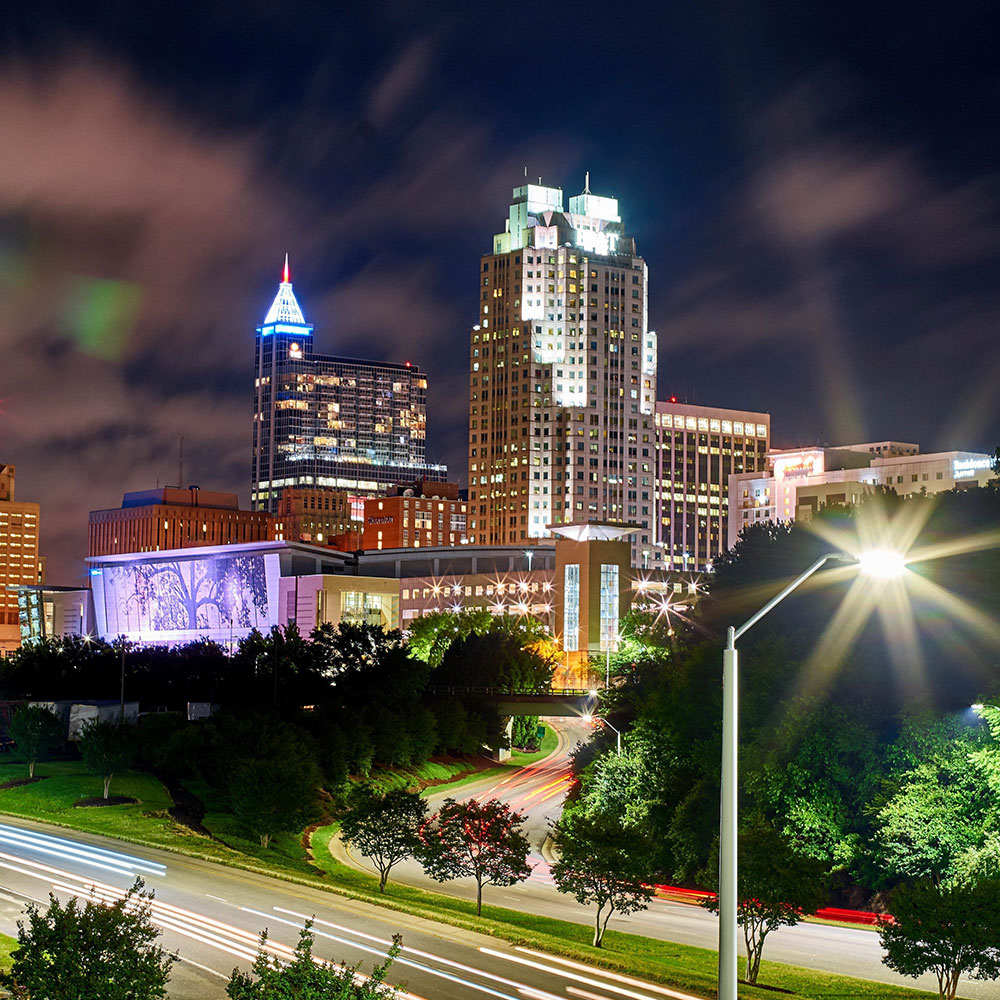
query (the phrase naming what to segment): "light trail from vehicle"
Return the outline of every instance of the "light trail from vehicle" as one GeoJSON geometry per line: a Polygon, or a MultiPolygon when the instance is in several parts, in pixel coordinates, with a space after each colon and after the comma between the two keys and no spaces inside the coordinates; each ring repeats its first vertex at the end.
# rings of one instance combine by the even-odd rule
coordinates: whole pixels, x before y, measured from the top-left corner
{"type": "Polygon", "coordinates": [[[74,842],[44,834],[29,832],[0,823],[0,842],[29,849],[42,853],[122,874],[134,874],[138,872],[163,877],[166,873],[166,866],[129,855],[94,847],[80,845],[74,842]]]}
{"type": "MultiPolygon", "coordinates": [[[[650,1000],[648,994],[638,993],[610,982],[605,982],[570,971],[485,947],[481,945],[478,950],[485,954],[580,983],[635,1000],[650,1000]]],[[[673,991],[637,980],[632,981],[641,985],[641,989],[682,1000],[701,1000],[691,995],[673,991]]],[[[604,974],[604,970],[583,967],[592,974],[604,974]]],[[[572,987],[566,987],[567,992],[574,992],[572,987]]],[[[545,959],[551,960],[551,956],[544,955],[545,959]]]]}
{"type": "Polygon", "coordinates": [[[604,969],[596,967],[591,967],[569,959],[551,955],[518,945],[516,951],[553,962],[567,967],[588,972],[596,976],[631,985],[670,997],[682,1000],[701,1000],[699,998],[658,985],[650,983],[604,969]]]}
{"type": "MultiPolygon", "coordinates": [[[[501,976],[428,952],[403,944],[402,950],[412,954],[450,966],[518,989],[528,989],[544,1000],[561,1000],[553,994],[501,976]]],[[[324,920],[312,918],[315,923],[358,936],[386,947],[392,943],[388,940],[324,920]]],[[[306,919],[304,914],[276,906],[275,911],[306,919]]]]}

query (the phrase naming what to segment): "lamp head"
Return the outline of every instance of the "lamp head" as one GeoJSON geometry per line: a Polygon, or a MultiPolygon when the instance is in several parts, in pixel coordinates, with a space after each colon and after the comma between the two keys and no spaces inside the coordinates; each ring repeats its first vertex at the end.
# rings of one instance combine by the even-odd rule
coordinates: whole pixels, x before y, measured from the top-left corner
{"type": "Polygon", "coordinates": [[[859,554],[858,561],[860,571],[867,576],[880,579],[891,579],[900,577],[906,570],[906,563],[903,554],[897,551],[889,549],[874,549],[859,554]]]}

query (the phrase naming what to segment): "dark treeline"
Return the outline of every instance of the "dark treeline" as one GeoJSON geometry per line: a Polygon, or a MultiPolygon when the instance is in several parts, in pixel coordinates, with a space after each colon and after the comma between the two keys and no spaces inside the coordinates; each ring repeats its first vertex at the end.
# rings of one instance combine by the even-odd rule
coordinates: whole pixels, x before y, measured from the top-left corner
{"type": "Polygon", "coordinates": [[[943,883],[1000,876],[1000,622],[1000,490],[982,489],[905,500],[881,494],[856,509],[827,508],[811,523],[752,526],[711,577],[711,592],[692,623],[648,613],[633,615],[614,665],[622,684],[608,698],[607,710],[628,729],[624,755],[604,752],[586,764],[576,808],[597,815],[620,816],[655,847],[660,878],[685,885],[711,885],[717,841],[721,734],[721,654],[726,626],[739,625],[818,557],[841,546],[854,553],[874,545],[908,548],[909,570],[903,582],[862,579],[854,566],[826,568],[740,639],[741,816],[758,831],[763,824],[796,852],[823,862],[832,901],[852,905],[871,903],[878,893],[912,878],[943,883]]]}
{"type": "MultiPolygon", "coordinates": [[[[241,760],[309,760],[319,765],[316,781],[332,791],[341,787],[349,774],[366,775],[375,763],[397,766],[419,764],[434,754],[474,754],[503,744],[502,721],[486,699],[474,692],[457,696],[436,693],[437,686],[469,684],[469,676],[484,686],[547,686],[552,664],[516,637],[523,629],[501,620],[440,641],[441,659],[436,667],[414,655],[401,633],[363,624],[323,625],[304,638],[293,625],[264,634],[256,632],[238,643],[231,656],[219,644],[200,642],[178,647],[125,647],[125,696],[150,713],[140,724],[141,762],[163,773],[200,777],[217,784],[241,760]],[[210,721],[189,727],[183,720],[187,702],[213,702],[222,710],[210,721]],[[483,639],[493,629],[493,642],[483,639]]],[[[29,700],[118,699],[121,679],[122,644],[69,638],[31,643],[0,665],[0,698],[29,700]]]]}

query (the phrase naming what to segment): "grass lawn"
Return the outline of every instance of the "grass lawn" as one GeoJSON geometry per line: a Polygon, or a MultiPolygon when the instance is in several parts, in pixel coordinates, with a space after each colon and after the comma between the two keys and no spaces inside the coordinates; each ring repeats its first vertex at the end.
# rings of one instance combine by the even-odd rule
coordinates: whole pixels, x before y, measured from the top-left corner
{"type": "Polygon", "coordinates": [[[508,763],[517,766],[523,766],[534,763],[547,756],[555,750],[558,743],[558,737],[556,731],[550,726],[542,724],[545,731],[538,751],[531,753],[522,753],[516,750],[512,751],[508,763]]]}
{"type": "MultiPolygon", "coordinates": [[[[322,826],[312,834],[312,864],[297,834],[281,837],[266,851],[243,835],[207,789],[192,785],[192,791],[205,797],[205,828],[224,838],[231,847],[175,823],[166,812],[172,803],[165,788],[150,775],[129,772],[115,778],[110,792],[139,799],[137,804],[95,808],[73,808],[74,801],[101,793],[100,778],[86,773],[81,762],[54,762],[40,765],[37,773],[50,776],[35,784],[0,790],[0,811],[188,854],[297,881],[513,942],[646,978],[706,997],[714,995],[716,960],[714,952],[609,930],[602,950],[590,946],[590,927],[489,905],[490,888],[482,917],[476,916],[473,903],[436,893],[392,884],[385,895],[378,894],[377,879],[339,864],[329,852],[329,843],[337,828],[322,826]]],[[[850,997],[886,1000],[926,1000],[933,994],[764,962],[761,971],[762,984],[787,990],[786,996],[819,1000],[850,997]]],[[[0,782],[23,776],[23,765],[0,765],[0,782]]],[[[740,987],[741,998],[773,998],[773,990],[740,987]]],[[[510,764],[496,770],[510,771],[510,764]]]]}
{"type": "Polygon", "coordinates": [[[4,934],[0,934],[0,971],[6,972],[10,970],[12,963],[11,952],[17,945],[17,939],[4,934]]]}
{"type": "MultiPolygon", "coordinates": [[[[316,829],[311,840],[315,863],[339,885],[351,893],[397,909],[486,934],[518,944],[656,981],[668,986],[708,997],[714,996],[718,958],[713,950],[681,945],[618,931],[607,931],[602,949],[591,947],[592,927],[489,905],[490,887],[486,888],[482,919],[476,916],[473,902],[393,883],[391,872],[386,894],[379,896],[376,878],[343,865],[331,856],[328,845],[338,829],[335,824],[316,829]]],[[[775,997],[774,987],[787,991],[784,996],[814,1000],[843,1000],[849,998],[888,1000],[925,1000],[937,994],[792,967],[764,960],[760,971],[761,987],[740,986],[739,996],[749,998],[775,997]]]]}

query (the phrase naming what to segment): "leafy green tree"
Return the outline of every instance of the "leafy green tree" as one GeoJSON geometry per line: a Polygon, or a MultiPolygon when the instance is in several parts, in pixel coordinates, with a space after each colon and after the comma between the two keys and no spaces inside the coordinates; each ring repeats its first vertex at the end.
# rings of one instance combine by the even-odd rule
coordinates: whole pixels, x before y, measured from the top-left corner
{"type": "Polygon", "coordinates": [[[284,998],[299,1000],[393,1000],[398,994],[398,988],[384,984],[385,974],[402,947],[402,938],[395,934],[385,960],[366,977],[358,975],[358,966],[337,965],[318,961],[312,955],[314,940],[311,920],[302,928],[292,961],[283,963],[266,952],[267,933],[261,933],[259,950],[250,974],[234,969],[225,990],[230,1000],[278,1000],[284,998]]]}
{"type": "Polygon", "coordinates": [[[421,829],[418,855],[428,874],[437,881],[446,881],[463,877],[475,878],[477,886],[477,914],[481,914],[483,885],[509,886],[530,876],[531,868],[527,861],[530,845],[521,827],[524,817],[499,800],[458,802],[448,797],[434,816],[421,829]]]}
{"type": "Polygon", "coordinates": [[[578,811],[565,812],[553,829],[553,840],[560,859],[552,866],[552,874],[558,891],[571,894],[583,905],[596,905],[593,946],[601,947],[608,922],[614,913],[628,914],[645,908],[654,891],[647,883],[652,871],[652,853],[640,838],[610,817],[591,818],[578,811]]]}
{"type": "Polygon", "coordinates": [[[540,693],[550,690],[555,665],[553,661],[540,653],[536,649],[525,645],[522,637],[499,631],[492,631],[483,635],[472,634],[451,644],[433,675],[433,684],[441,686],[499,688],[526,693],[540,693]]]}
{"type": "Polygon", "coordinates": [[[156,942],[160,932],[152,923],[153,891],[146,892],[140,878],[121,898],[108,905],[91,897],[82,907],[77,896],[64,905],[51,893],[49,908],[43,912],[34,902],[27,906],[27,922],[18,921],[18,940],[10,972],[0,976],[0,982],[19,1000],[76,1000],[99,997],[103,1000],[158,1000],[165,997],[171,968],[178,956],[166,953],[156,942]]]}
{"type": "Polygon", "coordinates": [[[379,891],[384,893],[389,873],[396,864],[415,855],[420,844],[419,831],[427,815],[426,801],[417,793],[404,789],[395,789],[379,797],[363,786],[359,786],[352,797],[350,810],[341,821],[341,833],[345,842],[359,851],[374,862],[380,874],[379,891]]]}
{"type": "MultiPolygon", "coordinates": [[[[812,913],[825,902],[826,895],[824,866],[816,860],[797,853],[785,837],[771,824],[758,815],[748,818],[739,835],[738,894],[737,920],[743,928],[747,955],[746,982],[756,984],[765,940],[768,933],[781,926],[795,926],[804,914],[812,913]]],[[[718,913],[718,898],[705,901],[705,907],[718,913]]],[[[718,888],[717,871],[711,888],[718,888]]]]}
{"type": "Polygon", "coordinates": [[[988,981],[1000,977],[1000,879],[962,885],[956,884],[944,886],[925,881],[896,889],[891,898],[892,916],[880,921],[879,932],[884,952],[883,962],[901,975],[915,977],[928,973],[935,973],[941,999],[952,1000],[956,996],[960,975],[988,981]]]}
{"type": "Polygon", "coordinates": [[[888,877],[939,882],[954,878],[965,863],[963,858],[980,850],[990,832],[1000,830],[1000,808],[989,781],[989,767],[997,750],[990,731],[969,725],[962,715],[936,719],[924,713],[909,720],[889,754],[891,794],[876,814],[875,855],[888,877]]]}
{"type": "Polygon", "coordinates": [[[63,725],[60,719],[44,707],[23,705],[15,710],[9,724],[9,735],[16,742],[18,754],[27,761],[29,768],[29,778],[33,778],[37,761],[53,752],[63,742],[64,736],[63,725]]]}
{"type": "Polygon", "coordinates": [[[322,779],[314,759],[303,759],[292,756],[294,744],[290,744],[289,751],[264,757],[245,757],[238,760],[230,775],[228,791],[231,809],[241,825],[259,839],[261,847],[266,849],[277,833],[299,831],[318,815],[318,790],[322,779]]]}
{"type": "Polygon", "coordinates": [[[79,747],[84,765],[88,771],[101,775],[103,780],[103,796],[106,800],[109,796],[110,784],[115,773],[128,770],[134,761],[136,748],[133,727],[120,721],[112,722],[96,720],[86,723],[83,728],[79,740],[79,747]]]}
{"type": "Polygon", "coordinates": [[[539,722],[539,716],[514,716],[512,722],[511,744],[516,747],[529,747],[538,745],[537,734],[539,722]]]}

